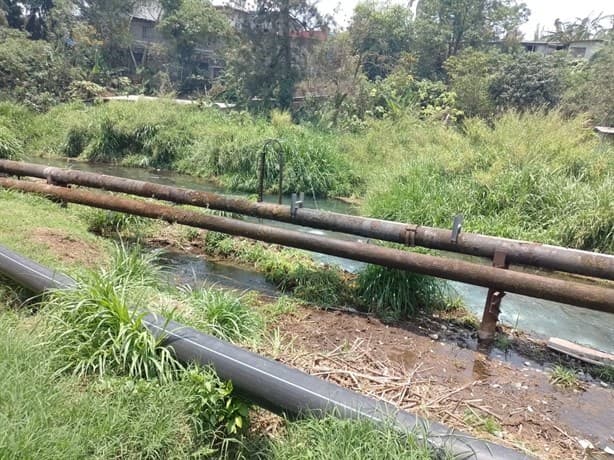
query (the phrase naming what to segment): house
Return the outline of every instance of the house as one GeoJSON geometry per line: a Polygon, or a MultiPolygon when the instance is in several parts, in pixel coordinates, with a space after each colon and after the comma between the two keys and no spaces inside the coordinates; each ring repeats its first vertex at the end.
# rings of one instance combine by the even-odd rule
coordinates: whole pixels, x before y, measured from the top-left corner
{"type": "Polygon", "coordinates": [[[595,39],[589,40],[582,40],[571,42],[568,47],[570,54],[575,57],[589,59],[596,53],[604,47],[606,41],[595,39]]]}
{"type": "Polygon", "coordinates": [[[552,54],[557,51],[562,51],[566,50],[572,56],[578,58],[589,59],[604,46],[604,40],[595,39],[581,40],[571,42],[567,44],[565,43],[541,40],[526,41],[520,42],[526,51],[540,53],[546,55],[552,54]]]}

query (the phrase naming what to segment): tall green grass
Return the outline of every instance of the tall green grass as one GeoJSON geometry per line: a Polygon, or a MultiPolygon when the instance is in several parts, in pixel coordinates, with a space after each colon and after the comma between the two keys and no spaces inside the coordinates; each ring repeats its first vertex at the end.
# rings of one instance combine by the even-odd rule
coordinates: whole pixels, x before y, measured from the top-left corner
{"type": "Polygon", "coordinates": [[[173,380],[165,383],[135,378],[124,375],[80,378],[58,372],[55,359],[49,359],[54,350],[49,347],[46,328],[32,326],[32,321],[18,315],[2,312],[0,307],[0,423],[0,459],[66,459],[71,458],[174,459],[215,457],[237,458],[242,431],[247,423],[247,406],[235,397],[230,382],[222,382],[212,371],[190,368],[173,380]]]}
{"type": "Polygon", "coordinates": [[[136,249],[127,249],[122,246],[117,248],[111,269],[85,273],[74,289],[54,291],[46,300],[43,312],[49,328],[49,345],[56,355],[63,371],[69,371],[80,376],[91,374],[106,375],[128,375],[134,378],[157,379],[164,381],[171,380],[182,367],[163,343],[164,337],[155,337],[145,328],[143,321],[146,311],[134,307],[146,299],[145,290],[156,285],[157,278],[148,260],[143,260],[136,249]]]}
{"type": "Polygon", "coordinates": [[[397,320],[414,316],[421,311],[429,312],[448,309],[452,302],[451,290],[445,281],[436,278],[408,272],[403,270],[396,270],[374,265],[369,265],[360,272],[356,282],[358,294],[369,310],[386,319],[397,320]]]}
{"type": "Polygon", "coordinates": [[[609,252],[614,252],[614,148],[600,143],[581,118],[569,120],[555,112],[526,114],[508,113],[493,122],[493,127],[480,120],[467,120],[461,131],[407,119],[399,121],[395,130],[384,122],[373,126],[360,144],[357,139],[346,140],[352,149],[359,150],[358,161],[376,165],[370,173],[365,212],[376,217],[448,228],[454,215],[461,213],[465,216],[464,229],[493,235],[609,252]],[[383,139],[378,149],[371,144],[373,137],[379,135],[383,139]]]}
{"type": "Polygon", "coordinates": [[[179,301],[187,308],[187,312],[180,314],[191,326],[222,339],[233,342],[244,342],[257,339],[262,333],[264,329],[264,323],[262,319],[257,313],[244,303],[244,299],[229,292],[213,289],[193,289],[189,287],[184,287],[179,301]]]}
{"type": "MultiPolygon", "coordinates": [[[[88,107],[76,104],[56,106],[44,115],[31,115],[35,120],[34,126],[27,127],[28,153],[38,155],[58,155],[72,157],[80,157],[99,162],[118,162],[129,165],[170,169],[217,180],[230,189],[251,192],[257,191],[259,158],[267,140],[278,137],[282,143],[284,168],[284,193],[299,191],[312,192],[321,197],[330,194],[347,195],[361,182],[351,171],[350,165],[336,150],[333,136],[304,126],[293,125],[287,117],[273,114],[273,124],[266,119],[239,112],[223,113],[214,109],[203,109],[193,106],[180,106],[168,101],[130,103],[110,103],[88,107]]],[[[279,166],[276,152],[266,156],[265,185],[268,191],[276,192],[278,187],[279,166]]]]}

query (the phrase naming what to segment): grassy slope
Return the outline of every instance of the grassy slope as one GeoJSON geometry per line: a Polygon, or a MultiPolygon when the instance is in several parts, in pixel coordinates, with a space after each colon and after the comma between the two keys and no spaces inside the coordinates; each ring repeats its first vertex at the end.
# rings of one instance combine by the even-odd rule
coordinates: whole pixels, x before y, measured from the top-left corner
{"type": "Polygon", "coordinates": [[[88,385],[70,376],[56,376],[49,360],[49,353],[43,345],[44,337],[40,336],[30,320],[5,312],[0,314],[0,386],[3,390],[0,395],[0,459],[34,458],[57,459],[90,458],[185,458],[199,447],[198,440],[191,438],[190,421],[186,407],[187,395],[181,393],[180,388],[143,382],[136,384],[128,379],[101,380],[88,385]]]}
{"type": "Polygon", "coordinates": [[[0,190],[0,244],[4,245],[43,264],[71,273],[78,273],[84,262],[96,265],[104,265],[107,261],[107,256],[111,245],[106,241],[89,233],[85,221],[80,217],[85,209],[77,205],[70,205],[67,209],[42,197],[3,190],[0,190]],[[64,243],[77,242],[82,243],[88,250],[90,255],[98,254],[97,260],[90,260],[83,254],[77,253],[72,257],[62,258],[49,247],[55,245],[61,249],[63,244],[61,240],[62,236],[69,238],[64,243]]]}
{"type": "Polygon", "coordinates": [[[455,214],[463,213],[465,217],[464,229],[488,234],[614,253],[614,146],[602,143],[584,124],[582,119],[566,120],[556,113],[520,115],[508,112],[490,126],[478,120],[467,120],[464,132],[408,118],[374,123],[369,130],[357,136],[345,136],[340,143],[344,151],[354,156],[359,175],[367,180],[367,198],[364,212],[377,217],[448,228],[455,214]]]}
{"type": "MultiPolygon", "coordinates": [[[[370,120],[362,131],[355,133],[330,132],[313,127],[292,125],[284,114],[274,114],[270,121],[243,113],[226,113],[160,103],[108,104],[99,106],[61,105],[42,115],[34,115],[15,105],[0,103],[0,122],[23,142],[26,153],[60,155],[69,154],[101,160],[114,160],[136,165],[165,167],[218,180],[228,187],[254,192],[257,187],[258,154],[267,138],[281,138],[286,146],[285,191],[310,191],[312,187],[318,194],[355,194],[367,196],[364,213],[374,216],[448,228],[454,214],[464,213],[466,230],[502,236],[610,252],[614,252],[614,145],[601,142],[582,118],[566,119],[557,113],[504,114],[489,125],[479,120],[467,120],[461,128],[420,120],[410,115],[388,120],[370,120]]],[[[275,190],[278,174],[276,155],[270,151],[267,162],[267,189],[275,190]]]]}
{"type": "MultiPolygon", "coordinates": [[[[29,458],[166,458],[186,458],[202,449],[207,452],[208,440],[195,437],[189,408],[191,392],[182,383],[159,384],[125,377],[111,377],[79,379],[69,375],[57,375],[46,346],[50,341],[35,317],[28,317],[13,310],[19,307],[19,297],[5,285],[0,285],[0,387],[5,389],[0,396],[0,459],[29,458]]],[[[371,458],[375,460],[392,458],[423,459],[432,457],[428,448],[386,428],[378,428],[366,423],[347,422],[328,419],[323,421],[289,422],[287,433],[272,441],[256,439],[254,444],[248,439],[244,455],[275,459],[302,458],[307,453],[311,458],[338,459],[371,458]]],[[[44,244],[33,240],[30,229],[43,227],[55,229],[74,241],[85,241],[98,248],[102,259],[108,257],[110,245],[102,239],[94,237],[87,231],[82,208],[71,205],[66,209],[45,199],[12,192],[0,191],[0,242],[41,262],[77,275],[81,270],[81,261],[61,258],[44,244]]],[[[216,310],[203,312],[193,308],[183,314],[190,322],[205,328],[224,327],[228,332],[228,318],[220,315],[222,303],[230,303],[235,311],[238,307],[236,300],[222,294],[214,296],[216,310]]],[[[188,292],[177,297],[188,304],[200,298],[197,293],[188,292]]]]}

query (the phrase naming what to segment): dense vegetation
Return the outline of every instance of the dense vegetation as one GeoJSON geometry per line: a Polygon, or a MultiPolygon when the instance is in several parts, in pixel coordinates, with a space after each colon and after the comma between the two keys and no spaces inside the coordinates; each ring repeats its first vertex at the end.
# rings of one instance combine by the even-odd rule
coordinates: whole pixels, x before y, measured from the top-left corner
{"type": "MultiPolygon", "coordinates": [[[[592,250],[614,251],[614,210],[611,205],[613,198],[614,147],[593,133],[583,117],[568,118],[558,111],[509,112],[488,123],[477,118],[467,119],[457,126],[449,126],[408,113],[383,119],[370,119],[359,132],[326,130],[313,125],[295,125],[282,113],[274,113],[271,120],[241,112],[224,113],[211,109],[176,106],[169,102],[134,104],[111,103],[89,107],[81,105],[61,105],[42,115],[30,112],[11,104],[0,104],[0,126],[4,125],[8,141],[6,151],[38,155],[77,156],[92,160],[119,161],[125,164],[169,168],[214,179],[230,189],[256,192],[258,159],[267,138],[282,138],[285,162],[284,192],[302,190],[320,195],[365,195],[364,214],[426,225],[448,227],[453,215],[465,214],[467,230],[507,237],[525,239],[592,250]]],[[[276,191],[279,171],[275,152],[268,152],[266,182],[268,191],[276,191]]]]}

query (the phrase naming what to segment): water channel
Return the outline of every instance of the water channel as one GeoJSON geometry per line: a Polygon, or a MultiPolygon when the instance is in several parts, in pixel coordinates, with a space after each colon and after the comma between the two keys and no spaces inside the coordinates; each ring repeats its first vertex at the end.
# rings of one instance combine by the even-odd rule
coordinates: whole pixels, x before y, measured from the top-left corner
{"type": "MultiPolygon", "coordinates": [[[[558,303],[508,293],[502,302],[501,321],[508,325],[544,338],[558,337],[614,354],[614,315],[574,307],[558,303]]],[[[201,283],[205,281],[231,287],[240,290],[257,290],[269,295],[276,295],[275,287],[266,281],[262,275],[231,265],[213,262],[195,256],[179,254],[167,254],[166,261],[176,281],[185,284],[201,283]]],[[[126,167],[107,164],[94,164],[54,159],[34,158],[27,161],[63,167],[206,191],[225,193],[224,189],[206,180],[191,176],[165,171],[126,167]]],[[[486,288],[455,282],[450,282],[469,310],[481,317],[487,292],[486,288]]],[[[337,200],[315,200],[306,196],[305,207],[315,208],[349,214],[356,214],[354,207],[337,200]]],[[[359,237],[265,220],[259,220],[264,224],[287,228],[299,231],[349,240],[361,240],[359,237]]],[[[321,254],[311,253],[314,259],[323,263],[337,265],[350,272],[355,272],[364,267],[363,263],[321,254]]],[[[275,202],[277,197],[268,195],[264,200],[275,202]]]]}

